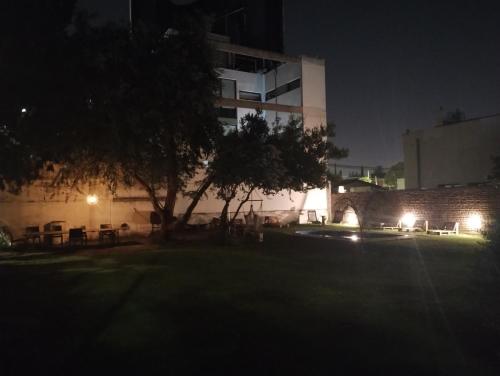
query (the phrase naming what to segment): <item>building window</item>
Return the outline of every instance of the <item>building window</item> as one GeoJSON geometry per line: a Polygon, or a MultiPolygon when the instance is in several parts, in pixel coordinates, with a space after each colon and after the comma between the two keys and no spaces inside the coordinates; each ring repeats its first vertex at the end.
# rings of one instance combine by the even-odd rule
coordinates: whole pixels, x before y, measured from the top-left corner
{"type": "Polygon", "coordinates": [[[219,93],[218,93],[221,98],[237,99],[236,98],[236,82],[235,80],[227,79],[220,79],[219,93]]]}
{"type": "Polygon", "coordinates": [[[268,101],[286,93],[298,88],[301,86],[301,80],[300,78],[295,80],[281,86],[277,88],[266,93],[266,101],[268,101]]]}
{"type": "Polygon", "coordinates": [[[239,91],[239,99],[252,101],[261,102],[262,100],[261,94],[259,93],[244,91],[239,91]]]}
{"type": "Polygon", "coordinates": [[[218,116],[219,118],[230,119],[237,119],[237,110],[236,108],[226,107],[221,107],[219,108],[218,109],[218,116]]]}

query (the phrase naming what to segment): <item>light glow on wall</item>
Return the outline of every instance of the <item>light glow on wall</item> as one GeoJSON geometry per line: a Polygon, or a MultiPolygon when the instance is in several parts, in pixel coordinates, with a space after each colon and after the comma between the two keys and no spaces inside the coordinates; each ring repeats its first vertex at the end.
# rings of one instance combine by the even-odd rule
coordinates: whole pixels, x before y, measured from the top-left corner
{"type": "Polygon", "coordinates": [[[94,194],[89,194],[91,195],[87,195],[86,201],[88,205],[96,205],[98,202],[98,196],[94,194]]]}
{"type": "Polygon", "coordinates": [[[406,227],[413,228],[414,225],[416,221],[416,216],[412,213],[405,213],[401,219],[402,224],[406,227]]]}
{"type": "Polygon", "coordinates": [[[467,219],[467,224],[468,228],[474,231],[480,231],[482,227],[482,219],[480,215],[476,213],[472,213],[474,214],[470,214],[467,219]]]}
{"type": "Polygon", "coordinates": [[[357,226],[359,225],[358,218],[356,214],[353,209],[349,208],[351,209],[347,209],[344,215],[343,222],[344,220],[344,223],[350,226],[357,226]]]}

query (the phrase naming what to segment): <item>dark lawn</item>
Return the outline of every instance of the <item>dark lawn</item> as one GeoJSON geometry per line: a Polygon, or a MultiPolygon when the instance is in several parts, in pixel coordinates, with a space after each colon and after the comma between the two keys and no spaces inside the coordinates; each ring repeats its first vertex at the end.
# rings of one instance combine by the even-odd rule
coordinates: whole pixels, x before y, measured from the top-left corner
{"type": "Polygon", "coordinates": [[[81,251],[71,254],[0,254],[0,375],[39,374],[143,374],[314,375],[390,374],[403,375],[500,375],[500,275],[494,256],[476,239],[419,236],[415,239],[376,241],[362,243],[293,237],[279,232],[266,233],[264,244],[227,247],[178,243],[159,249],[141,246],[109,250],[81,251]]]}

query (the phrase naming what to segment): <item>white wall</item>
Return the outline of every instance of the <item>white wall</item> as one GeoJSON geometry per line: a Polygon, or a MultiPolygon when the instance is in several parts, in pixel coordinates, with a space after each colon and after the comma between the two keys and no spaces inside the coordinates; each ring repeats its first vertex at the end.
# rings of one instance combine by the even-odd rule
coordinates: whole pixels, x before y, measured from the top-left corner
{"type": "Polygon", "coordinates": [[[296,79],[301,77],[301,65],[297,63],[284,63],[275,69],[270,71],[265,74],[265,90],[268,92],[278,87],[295,80],[296,79]]]}
{"type": "Polygon", "coordinates": [[[421,188],[433,188],[439,185],[476,183],[486,181],[493,167],[491,156],[500,154],[500,115],[479,119],[422,130],[413,131],[403,136],[403,144],[405,163],[405,181],[407,189],[418,188],[417,139],[420,144],[420,156],[421,188]]]}
{"type": "Polygon", "coordinates": [[[237,82],[236,90],[238,95],[240,90],[258,93],[262,95],[264,94],[264,78],[262,74],[244,72],[240,71],[225,69],[220,69],[220,78],[236,80],[237,82]]]}
{"type": "Polygon", "coordinates": [[[326,126],[327,119],[326,112],[326,98],[325,75],[325,64],[324,60],[302,56],[302,94],[303,110],[304,124],[305,128],[317,127],[321,125],[326,126]]]}
{"type": "MultiPolygon", "coordinates": [[[[89,236],[95,238],[98,233],[91,230],[97,230],[100,224],[110,223],[116,228],[125,222],[129,225],[132,233],[145,234],[150,232],[149,215],[153,209],[146,192],[138,187],[132,188],[120,188],[114,196],[103,186],[97,186],[90,190],[81,187],[80,192],[67,190],[56,193],[46,188],[41,184],[36,184],[22,191],[21,195],[15,195],[0,191],[0,223],[8,226],[16,239],[21,237],[26,226],[38,225],[43,230],[43,225],[53,221],[66,221],[66,230],[73,227],[79,227],[83,225],[89,230],[89,236]],[[97,205],[91,206],[87,204],[86,199],[88,193],[97,194],[99,199],[97,205]]],[[[274,196],[266,196],[260,192],[255,192],[253,198],[263,202],[253,202],[254,210],[260,215],[278,215],[285,223],[300,220],[307,221],[307,210],[316,210],[319,219],[322,215],[328,216],[328,195],[327,190],[312,190],[306,193],[284,191],[274,196]]],[[[209,223],[213,217],[218,217],[223,207],[223,202],[216,199],[215,192],[209,191],[206,196],[200,201],[193,215],[191,223],[209,223]]],[[[179,194],[175,212],[177,216],[183,214],[191,200],[179,194]]],[[[249,211],[251,203],[243,205],[241,216],[249,211]]],[[[230,207],[230,211],[235,211],[239,203],[236,199],[230,207]]],[[[162,191],[157,194],[162,197],[162,191]]]]}

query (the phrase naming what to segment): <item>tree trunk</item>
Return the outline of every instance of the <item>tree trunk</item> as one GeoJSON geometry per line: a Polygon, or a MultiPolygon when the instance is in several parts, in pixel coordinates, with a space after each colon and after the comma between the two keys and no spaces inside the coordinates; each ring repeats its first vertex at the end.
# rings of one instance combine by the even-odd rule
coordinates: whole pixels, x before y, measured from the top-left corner
{"type": "Polygon", "coordinates": [[[207,177],[197,191],[193,197],[191,202],[183,216],[181,220],[178,222],[176,227],[180,229],[184,227],[188,222],[192,214],[200,199],[202,198],[206,191],[210,186],[212,182],[212,177],[207,177]]]}
{"type": "Polygon", "coordinates": [[[221,228],[222,227],[228,227],[230,223],[228,217],[228,213],[229,207],[231,200],[226,200],[222,211],[220,217],[221,228]]]}
{"type": "Polygon", "coordinates": [[[168,178],[167,188],[167,192],[163,208],[162,215],[162,223],[161,227],[162,235],[164,239],[170,239],[170,234],[171,226],[174,221],[174,212],[178,190],[178,186],[176,177],[171,178],[173,179],[168,178]]]}
{"type": "Polygon", "coordinates": [[[232,199],[228,199],[230,200],[226,200],[220,217],[220,228],[219,230],[222,243],[226,243],[229,237],[230,233],[230,224],[228,218],[228,212],[230,203],[232,199]]]}
{"type": "Polygon", "coordinates": [[[247,194],[244,200],[241,201],[234,215],[230,221],[230,225],[232,225],[234,222],[242,207],[245,203],[249,201],[251,194],[254,190],[256,188],[251,188],[249,192],[247,194]]]}

